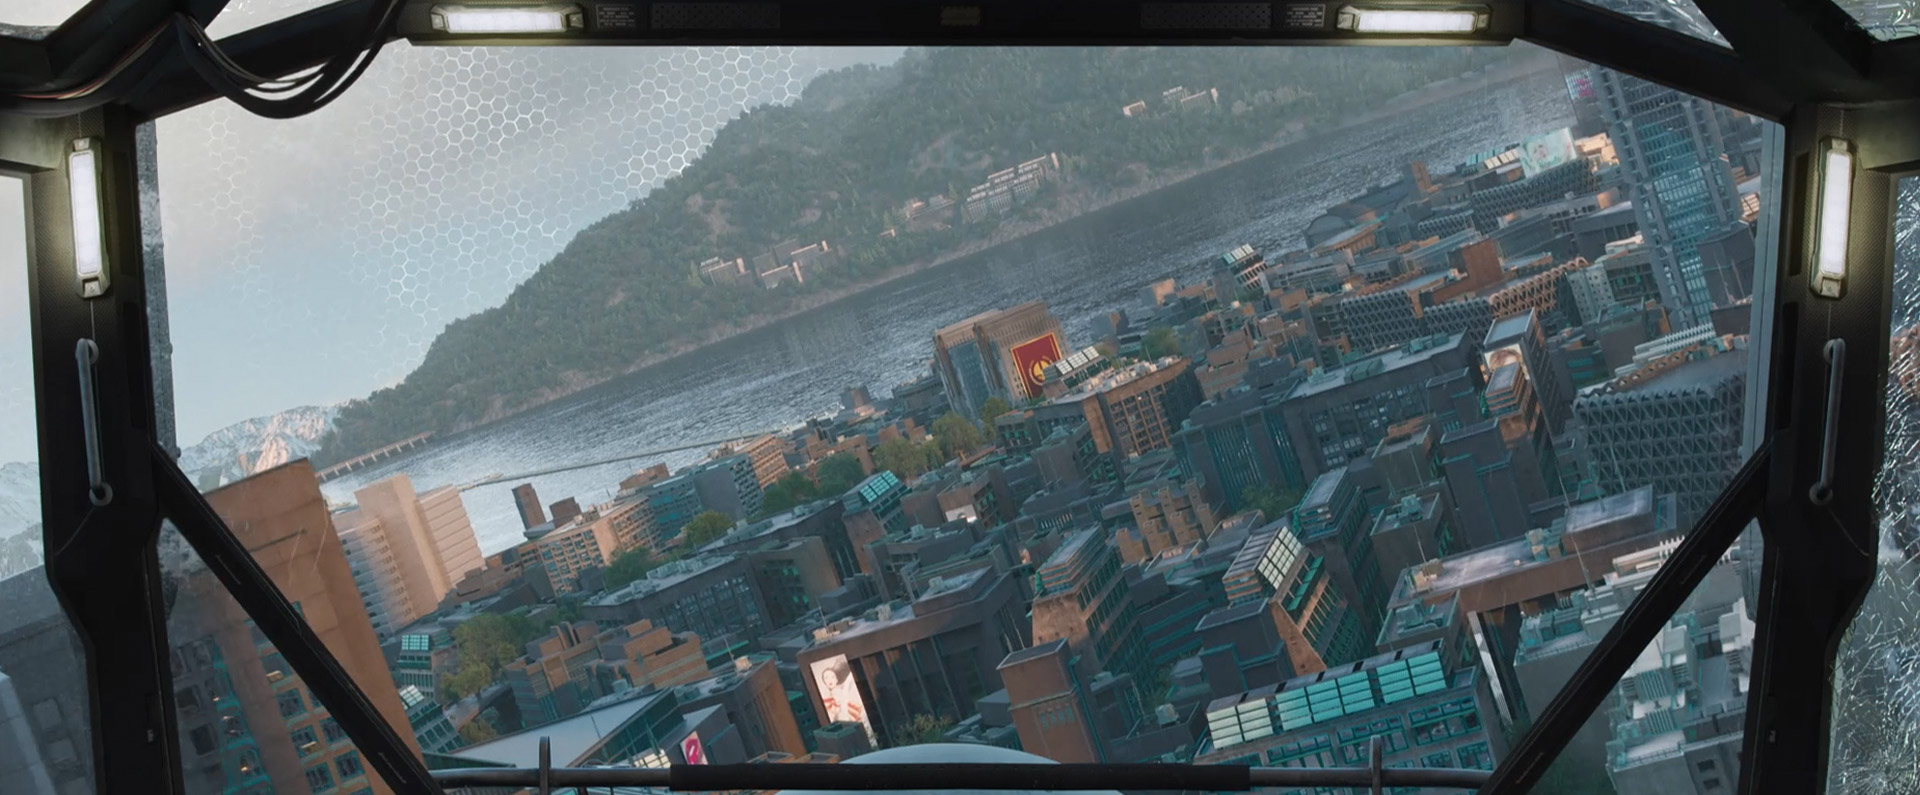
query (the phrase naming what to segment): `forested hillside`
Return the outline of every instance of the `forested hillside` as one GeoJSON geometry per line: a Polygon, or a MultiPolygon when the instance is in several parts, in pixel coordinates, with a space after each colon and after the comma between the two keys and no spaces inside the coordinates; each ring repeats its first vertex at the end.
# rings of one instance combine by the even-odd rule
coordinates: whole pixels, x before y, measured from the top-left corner
{"type": "Polygon", "coordinates": [[[1435,81],[1515,56],[1503,48],[953,48],[913,50],[892,66],[845,69],[816,78],[794,105],[759,107],[726,124],[702,156],[642,199],[586,228],[499,306],[450,324],[432,344],[422,364],[401,383],[346,406],[316,461],[323,465],[423,431],[447,432],[476,426],[631,370],[637,365],[725,333],[750,319],[789,311],[809,293],[843,290],[992,235],[991,222],[882,238],[882,231],[900,226],[899,208],[910,199],[944,195],[958,199],[992,172],[1055,151],[1063,157],[1063,179],[1022,211],[1032,218],[1062,207],[1081,207],[1156,177],[1184,172],[1257,150],[1297,122],[1313,130],[1435,81]],[[808,272],[805,284],[768,288],[703,284],[696,265],[711,257],[748,257],[784,240],[827,241],[841,253],[836,266],[808,272]],[[1161,111],[1162,90],[1219,91],[1218,108],[1197,114],[1161,111]],[[1140,99],[1155,107],[1150,118],[1127,118],[1120,108],[1140,99]]]}

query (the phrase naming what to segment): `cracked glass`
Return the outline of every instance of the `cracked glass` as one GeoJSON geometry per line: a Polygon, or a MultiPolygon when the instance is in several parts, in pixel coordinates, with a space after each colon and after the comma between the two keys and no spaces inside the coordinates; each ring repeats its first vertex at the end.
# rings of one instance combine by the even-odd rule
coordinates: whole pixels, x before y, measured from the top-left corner
{"type": "Polygon", "coordinates": [[[1874,489],[1883,527],[1876,551],[1879,574],[1841,644],[1834,673],[1833,735],[1828,791],[1840,795],[1911,791],[1920,783],[1920,631],[1920,468],[1915,456],[1920,456],[1920,179],[1908,178],[1899,183],[1897,198],[1893,311],[1887,399],[1886,458],[1874,489]]]}
{"type": "Polygon", "coordinates": [[[1893,40],[1920,34],[1920,4],[1912,0],[1835,0],[1836,4],[1844,10],[1872,35],[1881,40],[1893,40]]]}

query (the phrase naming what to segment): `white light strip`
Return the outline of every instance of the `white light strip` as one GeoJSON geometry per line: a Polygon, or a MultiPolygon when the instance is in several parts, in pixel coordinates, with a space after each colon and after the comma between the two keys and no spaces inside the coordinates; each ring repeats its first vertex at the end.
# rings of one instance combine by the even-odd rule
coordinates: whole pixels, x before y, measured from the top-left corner
{"type": "Polygon", "coordinates": [[[558,33],[565,32],[570,28],[569,17],[580,13],[579,7],[570,5],[529,5],[525,6],[437,6],[432,9],[435,27],[454,34],[495,34],[558,33]]]}
{"type": "Polygon", "coordinates": [[[1443,10],[1364,8],[1348,6],[1341,9],[1339,16],[1340,28],[1362,33],[1407,34],[1461,34],[1477,32],[1482,25],[1482,13],[1471,10],[1443,10]]]}
{"type": "Polygon", "coordinates": [[[102,276],[105,269],[99,182],[96,153],[86,142],[76,142],[77,148],[69,154],[69,190],[75,272],[83,295],[91,298],[104,292],[102,276]]]}
{"type": "Polygon", "coordinates": [[[1837,142],[1824,153],[1817,247],[1815,253],[1818,271],[1821,276],[1832,279],[1843,279],[1846,275],[1849,238],[1851,188],[1853,159],[1845,144],[1837,142]]]}

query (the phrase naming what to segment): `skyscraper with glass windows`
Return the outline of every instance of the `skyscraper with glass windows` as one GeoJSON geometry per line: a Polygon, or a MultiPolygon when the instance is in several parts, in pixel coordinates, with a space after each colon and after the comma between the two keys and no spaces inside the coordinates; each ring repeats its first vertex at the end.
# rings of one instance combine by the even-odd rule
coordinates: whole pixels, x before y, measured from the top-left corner
{"type": "Polygon", "coordinates": [[[1689,326],[1709,321],[1712,303],[1698,245],[1741,218],[1740,197],[1727,155],[1730,112],[1709,102],[1615,70],[1595,67],[1593,86],[1630,191],[1640,231],[1652,248],[1655,275],[1664,304],[1689,326]]]}

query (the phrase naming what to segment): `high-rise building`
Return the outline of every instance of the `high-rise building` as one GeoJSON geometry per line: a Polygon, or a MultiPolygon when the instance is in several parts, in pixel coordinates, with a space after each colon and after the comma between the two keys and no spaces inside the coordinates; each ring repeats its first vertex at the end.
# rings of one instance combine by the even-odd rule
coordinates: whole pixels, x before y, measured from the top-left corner
{"type": "Polygon", "coordinates": [[[913,602],[884,604],[860,618],[840,621],[816,631],[812,643],[796,655],[822,720],[853,721],[884,746],[912,742],[906,733],[916,715],[971,715],[977,702],[994,690],[994,670],[1009,653],[1028,646],[1024,606],[1015,574],[979,569],[937,582],[913,602]]]}
{"type": "Polygon", "coordinates": [[[1293,512],[1291,528],[1306,548],[1324,560],[1335,589],[1351,608],[1360,614],[1363,637],[1370,639],[1377,635],[1388,604],[1390,573],[1381,572],[1369,534],[1371,527],[1370,510],[1349,469],[1341,466],[1318,477],[1293,512]]]}
{"type": "Polygon", "coordinates": [[[1548,434],[1556,435],[1561,432],[1571,415],[1570,403],[1572,396],[1561,393],[1537,311],[1528,309],[1522,313],[1497,321],[1490,329],[1481,347],[1482,369],[1488,385],[1489,412],[1499,416],[1501,412],[1494,410],[1494,374],[1509,366],[1517,367],[1515,377],[1526,381],[1526,388],[1537,402],[1540,415],[1546,422],[1548,434]]]}
{"type": "Polygon", "coordinates": [[[1032,608],[1032,637],[1037,644],[1064,638],[1071,648],[1076,667],[1087,679],[1102,671],[1133,675],[1138,680],[1147,677],[1145,650],[1140,638],[1140,629],[1125,577],[1121,575],[1122,559],[1117,551],[1103,542],[1103,531],[1087,528],[1067,538],[1039,568],[1032,608]]]}
{"type": "Polygon", "coordinates": [[[1254,489],[1301,492],[1307,485],[1281,405],[1287,390],[1256,390],[1249,388],[1232,390],[1195,408],[1174,438],[1173,448],[1183,470],[1199,478],[1205,491],[1230,514],[1245,507],[1247,494],[1254,489]]]}
{"type": "Polygon", "coordinates": [[[738,521],[757,515],[761,507],[763,492],[750,457],[743,453],[708,461],[695,468],[692,475],[697,495],[704,511],[718,511],[738,521]]]}
{"type": "Polygon", "coordinates": [[[1044,434],[1059,426],[1088,425],[1098,451],[1112,454],[1122,459],[1170,447],[1173,434],[1202,399],[1199,386],[1186,357],[1172,357],[1105,371],[1080,382],[1066,392],[1033,409],[1034,421],[1044,434]]]}
{"type": "MultiPolygon", "coordinates": [[[[182,766],[191,794],[256,792],[264,784],[279,792],[389,793],[387,785],[371,772],[337,723],[214,576],[205,570],[184,577],[169,618],[182,749],[182,766]]],[[[260,473],[207,494],[208,501],[353,680],[359,683],[377,712],[402,736],[410,753],[419,753],[405,706],[390,681],[386,663],[311,466],[303,459],[260,473]]]]}
{"type": "Polygon", "coordinates": [[[1360,616],[1332,583],[1327,571],[1325,558],[1306,549],[1285,520],[1271,522],[1250,535],[1223,577],[1227,598],[1234,605],[1273,602],[1272,618],[1294,673],[1311,673],[1359,659],[1372,651],[1372,640],[1360,616]]]}
{"type": "Polygon", "coordinates": [[[1101,748],[1093,730],[1094,717],[1071,662],[1071,653],[1065,640],[1058,639],[1009,654],[997,670],[1007,690],[1010,712],[1023,748],[1057,762],[1068,763],[1092,763],[1102,761],[1101,748]]]}
{"type": "Polygon", "coordinates": [[[456,487],[444,487],[416,495],[409,478],[401,473],[355,491],[358,505],[333,517],[358,585],[378,614],[376,630],[382,636],[432,612],[463,576],[484,566],[475,535],[456,487]]]}
{"type": "Polygon", "coordinates": [[[883,470],[868,477],[841,498],[845,534],[859,560],[861,571],[875,577],[881,576],[882,567],[869,549],[870,545],[889,535],[904,531],[908,525],[906,516],[901,507],[902,500],[907,493],[907,487],[893,472],[883,470]]]}
{"type": "Polygon", "coordinates": [[[978,419],[979,408],[992,396],[1016,405],[1039,395],[1040,375],[1046,366],[1061,359],[1067,349],[1065,334],[1044,301],[1032,301],[1010,308],[985,312],[934,332],[934,366],[953,409],[971,419],[978,419]]]}
{"type": "MultiPolygon", "coordinates": [[[[1640,595],[1678,545],[1674,542],[1614,558],[1604,566],[1603,582],[1566,594],[1555,608],[1525,617],[1520,628],[1520,645],[1514,654],[1513,668],[1531,717],[1537,721],[1553,698],[1570,683],[1577,668],[1640,595]]],[[[1745,696],[1729,675],[1742,676],[1745,661],[1733,659],[1751,639],[1751,622],[1741,622],[1738,632],[1713,637],[1719,621],[1743,599],[1738,565],[1729,558],[1709,570],[1708,575],[1674,614],[1668,626],[1688,626],[1720,641],[1719,650],[1704,649],[1693,661],[1704,669],[1727,666],[1726,672],[1703,670],[1675,693],[1686,690],[1694,715],[1709,715],[1725,703],[1727,695],[1745,696]],[[1719,690],[1719,699],[1706,691],[1719,690]]],[[[1602,769],[1608,762],[1607,745],[1613,738],[1613,709],[1603,708],[1593,713],[1558,758],[1584,769],[1602,769]]],[[[1648,744],[1648,749],[1679,748],[1699,742],[1703,746],[1717,745],[1723,732],[1712,732],[1677,743],[1671,728],[1661,726],[1622,745],[1648,744]]],[[[1652,671],[1654,658],[1685,650],[1664,633],[1634,667],[1645,673],[1652,671]]],[[[1719,788],[1695,788],[1689,782],[1668,780],[1658,791],[1712,793],[1719,788]]],[[[1663,760],[1656,751],[1629,765],[1643,774],[1655,771],[1663,760]]],[[[1648,694],[1637,682],[1630,689],[1635,696],[1648,694]]],[[[1652,714],[1673,717],[1673,712],[1657,708],[1652,714]]]]}
{"type": "Polygon", "coordinates": [[[547,522],[545,513],[534,486],[530,483],[524,483],[514,487],[512,491],[517,510],[523,523],[523,529],[531,529],[547,522]]]}
{"type": "Polygon", "coordinates": [[[1432,411],[1429,380],[1471,366],[1473,345],[1458,334],[1418,339],[1386,352],[1355,361],[1336,369],[1320,370],[1293,389],[1281,408],[1303,476],[1314,477],[1364,456],[1387,435],[1392,426],[1432,411]]]}
{"type": "Polygon", "coordinates": [[[1728,157],[1728,112],[1712,103],[1643,79],[1598,66],[1593,71],[1593,85],[1614,146],[1625,172],[1640,230],[1653,250],[1655,276],[1660,282],[1663,303],[1690,325],[1707,322],[1713,302],[1698,246],[1705,239],[1741,219],[1740,198],[1728,157]]]}
{"type": "Polygon", "coordinates": [[[1616,495],[1651,483],[1677,497],[1680,525],[1685,527],[1701,516],[1742,464],[1741,448],[1747,356],[1734,346],[1740,338],[1710,338],[1653,359],[1615,379],[1584,389],[1574,401],[1574,412],[1586,429],[1589,459],[1602,491],[1616,495]]]}

